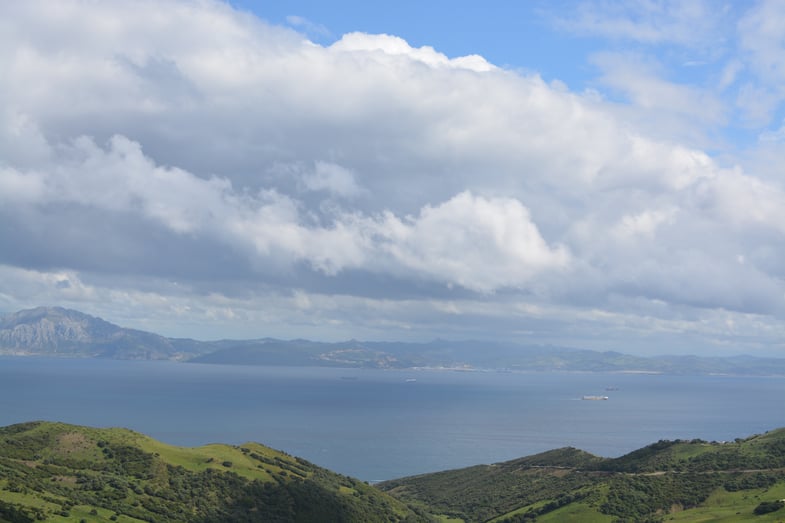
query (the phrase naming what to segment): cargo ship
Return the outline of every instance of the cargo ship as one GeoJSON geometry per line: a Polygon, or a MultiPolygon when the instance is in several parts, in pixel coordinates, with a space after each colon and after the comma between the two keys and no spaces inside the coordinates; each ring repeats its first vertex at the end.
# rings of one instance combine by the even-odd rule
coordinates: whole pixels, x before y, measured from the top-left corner
{"type": "Polygon", "coordinates": [[[609,398],[608,396],[592,395],[585,395],[581,398],[584,400],[608,400],[609,398]]]}

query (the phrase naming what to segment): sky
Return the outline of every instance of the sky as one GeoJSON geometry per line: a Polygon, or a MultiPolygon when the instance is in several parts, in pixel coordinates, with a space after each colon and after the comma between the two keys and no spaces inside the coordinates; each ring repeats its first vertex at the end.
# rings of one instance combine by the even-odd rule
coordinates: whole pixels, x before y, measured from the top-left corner
{"type": "Polygon", "coordinates": [[[583,1],[281,2],[43,0],[0,4],[0,312],[46,305],[73,308],[124,326],[193,339],[278,337],[287,339],[428,341],[435,338],[515,341],[632,353],[785,356],[785,1],[583,1]]]}

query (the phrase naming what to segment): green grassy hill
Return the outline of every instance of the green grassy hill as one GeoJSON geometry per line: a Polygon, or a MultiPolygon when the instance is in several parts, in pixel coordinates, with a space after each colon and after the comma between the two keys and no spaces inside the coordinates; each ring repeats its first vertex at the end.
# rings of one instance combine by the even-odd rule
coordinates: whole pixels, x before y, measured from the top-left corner
{"type": "Polygon", "coordinates": [[[192,448],[170,446],[138,433],[124,429],[100,429],[45,422],[34,422],[0,428],[0,522],[30,522],[38,520],[65,522],[223,522],[238,521],[365,522],[428,521],[401,502],[358,480],[334,473],[305,461],[255,443],[238,446],[214,445],[192,448]]]}
{"type": "Polygon", "coordinates": [[[378,487],[404,501],[456,521],[509,523],[528,522],[559,522],[740,521],[785,522],[785,504],[778,501],[785,499],[785,428],[733,442],[680,441],[661,441],[615,459],[600,458],[572,448],[566,448],[507,462],[423,475],[380,483],[378,487]]]}
{"type": "Polygon", "coordinates": [[[785,522],[785,450],[785,428],[731,442],[660,441],[616,459],[601,458],[574,448],[559,449],[494,465],[483,465],[389,481],[373,487],[256,443],[233,446],[216,444],[195,448],[174,447],[127,429],[101,429],[46,422],[34,422],[0,428],[0,523],[44,521],[69,522],[291,522],[379,522],[414,521],[518,523],[525,522],[658,522],[662,521],[785,522]]]}

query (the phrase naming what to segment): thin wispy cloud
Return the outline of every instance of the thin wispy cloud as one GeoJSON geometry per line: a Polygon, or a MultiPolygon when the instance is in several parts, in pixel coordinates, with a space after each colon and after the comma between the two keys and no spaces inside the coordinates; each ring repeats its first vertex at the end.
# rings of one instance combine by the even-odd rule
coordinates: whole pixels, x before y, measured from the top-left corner
{"type": "Polygon", "coordinates": [[[723,44],[722,39],[717,39],[717,31],[722,28],[724,21],[730,12],[728,6],[717,6],[716,2],[704,1],[681,2],[676,0],[635,0],[624,2],[617,2],[602,0],[577,1],[573,11],[557,15],[554,21],[564,29],[586,35],[637,42],[644,44],[668,44],[695,47],[723,44]]]}
{"type": "Polygon", "coordinates": [[[304,17],[296,15],[290,15],[286,17],[286,22],[293,28],[309,36],[309,38],[317,40],[324,38],[331,38],[333,35],[328,28],[321,24],[315,23],[304,17]]]}

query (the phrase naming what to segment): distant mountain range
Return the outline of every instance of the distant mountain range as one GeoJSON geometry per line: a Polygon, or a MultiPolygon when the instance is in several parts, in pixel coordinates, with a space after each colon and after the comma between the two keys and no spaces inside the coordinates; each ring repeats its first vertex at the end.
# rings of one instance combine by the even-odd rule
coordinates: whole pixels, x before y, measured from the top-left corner
{"type": "Polygon", "coordinates": [[[785,375],[785,358],[671,356],[641,357],[610,351],[604,352],[562,347],[495,342],[435,340],[425,343],[347,341],[331,343],[302,340],[287,340],[272,339],[202,341],[166,337],[143,331],[124,328],[80,312],[58,307],[41,307],[0,317],[0,354],[101,358],[135,360],[173,360],[201,363],[251,365],[322,366],[364,368],[433,368],[459,370],[554,371],[595,372],[624,372],[689,374],[785,375]]]}

